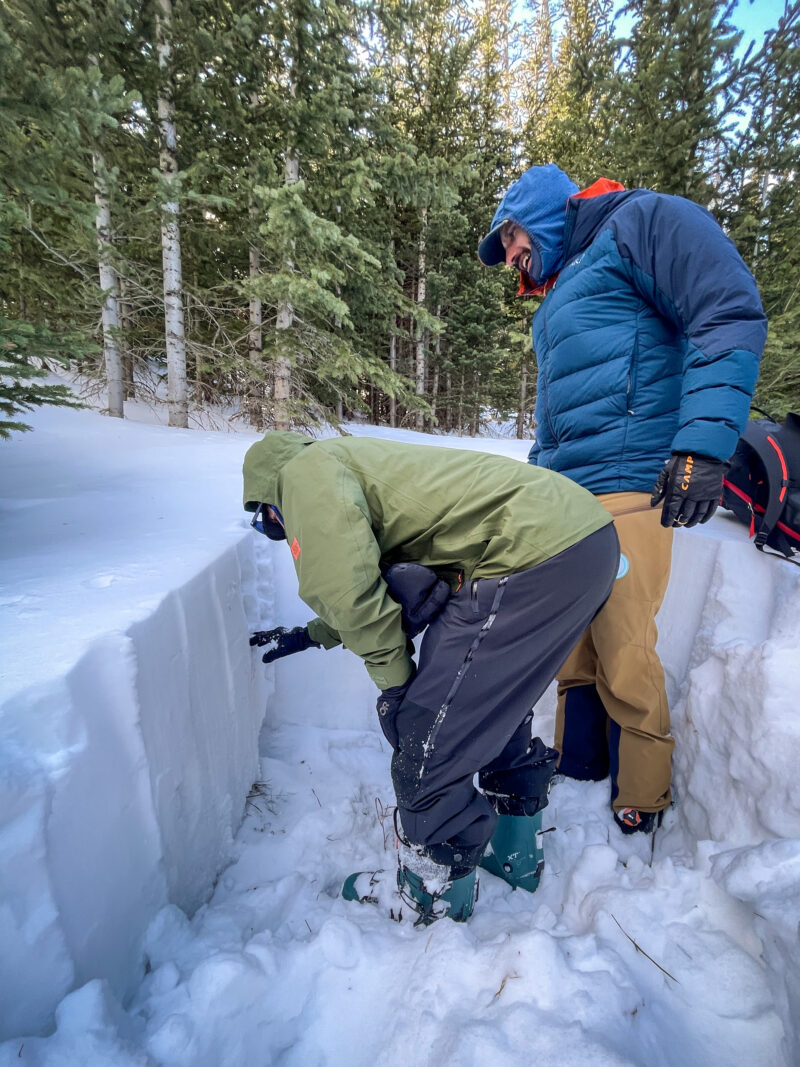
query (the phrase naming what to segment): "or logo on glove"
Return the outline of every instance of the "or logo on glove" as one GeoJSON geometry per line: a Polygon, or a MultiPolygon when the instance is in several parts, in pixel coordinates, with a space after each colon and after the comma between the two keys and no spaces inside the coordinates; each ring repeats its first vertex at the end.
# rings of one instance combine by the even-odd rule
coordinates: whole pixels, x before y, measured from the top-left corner
{"type": "Polygon", "coordinates": [[[407,691],[413,680],[415,670],[405,684],[383,690],[379,695],[376,706],[382,731],[394,749],[398,747],[398,735],[395,718],[405,698],[407,691]]]}
{"type": "Polygon", "coordinates": [[[686,453],[674,453],[660,473],[651,498],[651,506],[655,506],[663,500],[661,521],[663,527],[679,526],[688,528],[708,521],[716,511],[722,495],[722,481],[728,466],[726,462],[686,453]]]}

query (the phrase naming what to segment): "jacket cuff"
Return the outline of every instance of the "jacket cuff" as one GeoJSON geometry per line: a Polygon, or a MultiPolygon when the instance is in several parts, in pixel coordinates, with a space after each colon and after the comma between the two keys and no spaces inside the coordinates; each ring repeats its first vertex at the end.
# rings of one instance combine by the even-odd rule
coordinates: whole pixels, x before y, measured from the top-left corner
{"type": "Polygon", "coordinates": [[[373,667],[367,664],[367,670],[372,680],[381,691],[391,688],[403,686],[411,679],[414,671],[412,661],[407,652],[403,651],[402,655],[390,663],[377,667],[373,667]]]}
{"type": "Polygon", "coordinates": [[[337,631],[330,627],[321,618],[314,618],[307,625],[308,632],[311,639],[320,644],[327,650],[335,647],[341,644],[341,638],[337,631]]]}

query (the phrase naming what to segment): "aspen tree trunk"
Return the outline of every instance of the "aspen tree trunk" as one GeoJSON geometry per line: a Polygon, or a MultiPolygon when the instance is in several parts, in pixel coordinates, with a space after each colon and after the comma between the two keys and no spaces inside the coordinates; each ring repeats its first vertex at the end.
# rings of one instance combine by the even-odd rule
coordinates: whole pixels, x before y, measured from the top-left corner
{"type": "Polygon", "coordinates": [[[445,413],[445,427],[448,432],[452,429],[452,380],[451,373],[448,371],[446,375],[446,385],[447,395],[445,413]]]}
{"type": "MultiPolygon", "coordinates": [[[[426,238],[427,209],[423,209],[418,250],[418,277],[416,301],[418,307],[424,307],[426,295],[426,238]]],[[[415,373],[416,379],[416,395],[424,397],[425,391],[426,370],[425,347],[425,334],[422,325],[418,323],[416,329],[415,373]]],[[[424,416],[422,412],[418,412],[416,418],[416,428],[421,432],[424,428],[424,416]]]]}
{"type": "MultiPolygon", "coordinates": [[[[250,361],[255,364],[260,364],[263,348],[263,308],[261,298],[253,295],[249,302],[249,318],[248,351],[250,361]]],[[[261,276],[261,256],[260,249],[251,243],[249,249],[249,276],[251,281],[261,276]]],[[[251,206],[250,211],[251,217],[257,214],[257,208],[251,206]]]]}
{"type": "MultiPolygon", "coordinates": [[[[251,292],[249,307],[248,358],[254,371],[249,390],[249,417],[256,429],[260,430],[264,427],[261,372],[263,353],[263,307],[261,298],[251,292]]],[[[251,241],[249,248],[249,277],[251,282],[261,276],[261,250],[251,241]]],[[[249,212],[252,219],[257,213],[256,206],[251,205],[249,212]]]]}
{"type": "MultiPolygon", "coordinates": [[[[249,303],[248,359],[254,371],[249,388],[248,414],[251,422],[259,431],[264,428],[263,394],[264,388],[262,377],[263,351],[263,306],[261,298],[251,292],[249,303]]],[[[249,278],[252,283],[261,276],[261,252],[256,243],[257,225],[259,210],[252,193],[248,211],[251,225],[251,239],[249,245],[249,278]]],[[[259,94],[253,91],[250,96],[251,113],[259,106],[259,94]]],[[[251,168],[251,180],[255,181],[256,169],[254,164],[251,168]]]]}
{"type": "Polygon", "coordinates": [[[516,432],[517,439],[522,439],[524,436],[524,426],[525,408],[527,400],[527,375],[528,373],[527,362],[523,362],[521,369],[521,377],[519,407],[517,419],[516,432]]]}
{"type": "Polygon", "coordinates": [[[551,30],[552,26],[549,3],[549,0],[542,0],[542,11],[543,19],[548,27],[547,42],[546,69],[548,74],[551,72],[554,60],[552,34],[551,30]]]}
{"type": "MultiPolygon", "coordinates": [[[[430,420],[430,428],[432,431],[436,424],[436,409],[439,387],[439,373],[441,350],[441,335],[437,333],[434,348],[434,370],[431,391],[431,398],[432,414],[430,420]]],[[[437,319],[441,314],[441,305],[437,303],[436,312],[437,319]]]]}
{"type": "MultiPolygon", "coordinates": [[[[389,364],[391,372],[396,372],[397,360],[396,313],[392,318],[392,325],[390,339],[389,364]]],[[[392,428],[396,427],[396,399],[393,394],[389,399],[389,423],[392,428]]],[[[392,259],[394,262],[394,256],[395,242],[393,237],[390,244],[392,259]]]]}
{"type": "Polygon", "coordinates": [[[120,328],[121,332],[120,341],[120,349],[122,361],[123,391],[125,399],[135,399],[135,385],[133,353],[131,347],[130,336],[133,320],[128,292],[128,286],[124,275],[118,275],[120,296],[119,311],[120,328]]]}
{"type": "Polygon", "coordinates": [[[174,119],[174,107],[171,75],[169,70],[172,48],[172,0],[157,0],[156,23],[156,43],[161,82],[157,104],[160,132],[159,168],[168,191],[168,199],[161,205],[161,221],[163,284],[165,312],[165,342],[167,361],[169,426],[188,428],[188,408],[181,251],[178,202],[171,197],[178,171],[177,160],[177,137],[174,119]]]}
{"type": "Polygon", "coordinates": [[[504,15],[503,52],[503,70],[504,74],[503,85],[503,92],[505,107],[505,119],[510,128],[512,120],[511,78],[509,46],[510,30],[510,24],[512,12],[510,3],[506,8],[504,15]]]}
{"type": "Polygon", "coordinates": [[[460,390],[458,408],[458,435],[463,436],[463,414],[464,398],[465,376],[464,370],[462,368],[460,390]]]}
{"type": "MultiPolygon", "coordinates": [[[[397,364],[397,337],[393,329],[390,340],[389,364],[391,371],[395,372],[397,364]]],[[[396,427],[396,399],[393,394],[389,399],[389,423],[392,428],[396,427]]]]}
{"type": "Polygon", "coordinates": [[[113,262],[113,241],[109,195],[106,177],[107,173],[105,161],[100,151],[93,151],[94,196],[97,209],[96,222],[99,279],[100,287],[103,293],[102,316],[102,327],[104,358],[108,393],[108,415],[124,419],[123,369],[119,343],[120,330],[119,309],[119,281],[113,262]]]}
{"type": "MultiPolygon", "coordinates": [[[[277,316],[276,329],[278,333],[277,354],[275,362],[273,399],[274,403],[274,422],[276,430],[290,430],[290,418],[289,403],[291,392],[291,362],[288,356],[281,355],[281,331],[289,331],[294,321],[293,307],[287,302],[279,304],[277,316]]],[[[299,178],[299,157],[290,148],[286,153],[285,170],[285,184],[290,185],[295,184],[299,178]]],[[[287,269],[291,271],[293,265],[291,261],[286,262],[287,269]]]]}

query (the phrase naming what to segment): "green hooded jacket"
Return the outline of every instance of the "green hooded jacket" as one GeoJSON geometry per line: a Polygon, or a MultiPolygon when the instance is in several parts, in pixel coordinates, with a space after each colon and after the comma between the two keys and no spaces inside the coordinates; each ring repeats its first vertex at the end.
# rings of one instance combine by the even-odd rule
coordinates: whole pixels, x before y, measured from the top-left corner
{"type": "Polygon", "coordinates": [[[243,465],[245,509],[254,513],[262,502],[276,506],[282,514],[299,581],[299,596],[319,616],[308,624],[311,637],[329,649],[340,642],[364,659],[369,674],[380,690],[406,683],[412,672],[398,604],[390,597],[379,566],[411,561],[426,565],[455,585],[460,571],[464,580],[493,578],[533,568],[613,521],[591,493],[556,472],[486,453],[404,443],[376,438],[350,437],[315,441],[293,432],[272,431],[248,450],[243,465]]]}

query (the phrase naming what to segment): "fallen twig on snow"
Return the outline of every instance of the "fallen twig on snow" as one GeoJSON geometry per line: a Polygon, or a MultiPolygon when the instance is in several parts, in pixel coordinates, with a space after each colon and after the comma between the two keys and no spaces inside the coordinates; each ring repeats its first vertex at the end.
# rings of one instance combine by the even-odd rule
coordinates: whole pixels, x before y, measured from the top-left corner
{"type": "Polygon", "coordinates": [[[656,961],[643,949],[637,943],[624,929],[613,914],[610,914],[613,920],[626,937],[633,945],[637,951],[643,955],[670,979],[679,984],[678,980],[656,961]]]}

